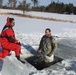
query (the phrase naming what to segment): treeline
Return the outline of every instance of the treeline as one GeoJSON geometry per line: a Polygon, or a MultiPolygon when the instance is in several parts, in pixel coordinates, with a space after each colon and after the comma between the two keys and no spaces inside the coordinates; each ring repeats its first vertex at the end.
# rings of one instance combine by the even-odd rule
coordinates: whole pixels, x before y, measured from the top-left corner
{"type": "Polygon", "coordinates": [[[22,1],[14,0],[8,0],[7,4],[3,5],[3,1],[5,0],[0,0],[0,8],[6,8],[13,9],[20,8],[21,10],[21,6],[23,9],[23,5],[25,7],[27,7],[29,3],[27,5],[26,0],[20,0],[22,1]]]}
{"type": "Polygon", "coordinates": [[[76,14],[76,8],[73,4],[69,3],[70,4],[64,4],[63,2],[61,3],[57,2],[59,3],[53,2],[48,5],[49,6],[44,6],[32,7],[32,10],[45,12],[50,12],[54,13],[67,14],[76,14]]]}
{"type": "Polygon", "coordinates": [[[27,3],[27,0],[20,0],[22,1],[14,0],[8,0],[7,4],[5,5],[3,5],[3,0],[0,0],[0,8],[7,9],[16,9],[24,11],[22,12],[25,13],[25,11],[32,11],[30,10],[35,11],[49,12],[57,13],[66,14],[76,14],[76,8],[73,4],[69,3],[70,4],[64,4],[63,2],[61,3],[57,2],[59,3],[53,2],[52,2],[47,6],[39,6],[39,0],[31,0],[31,3],[27,3]],[[33,3],[33,7],[32,5],[33,3]]]}
{"type": "Polygon", "coordinates": [[[39,2],[38,0],[31,0],[31,2],[31,3],[28,3],[27,4],[26,0],[20,0],[22,1],[14,0],[8,0],[7,4],[5,5],[3,5],[3,1],[5,0],[0,0],[0,8],[7,9],[16,9],[24,11],[23,12],[24,14],[26,10],[27,11],[37,9],[39,2]],[[32,8],[31,5],[32,2],[33,6],[32,8]]]}
{"type": "Polygon", "coordinates": [[[51,4],[46,7],[45,11],[50,12],[56,13],[69,14],[73,13],[76,14],[76,8],[73,4],[69,3],[70,4],[65,4],[62,2],[63,3],[58,3],[52,2],[51,4]]]}
{"type": "Polygon", "coordinates": [[[5,0],[0,0],[0,8],[4,8],[15,9],[26,9],[24,10],[28,9],[32,9],[34,6],[34,8],[38,7],[39,1],[37,0],[31,0],[31,3],[27,3],[27,0],[20,0],[22,1],[14,0],[8,0],[7,4],[3,5],[3,1],[5,0]],[[31,8],[32,3],[33,3],[33,7],[31,8]]]}
{"type": "Polygon", "coordinates": [[[31,10],[30,9],[30,3],[26,3],[26,0],[20,0],[22,1],[14,0],[8,0],[7,4],[5,5],[3,5],[3,1],[5,0],[0,0],[0,8],[7,9],[15,9],[22,10],[24,15],[25,11],[31,10]]]}

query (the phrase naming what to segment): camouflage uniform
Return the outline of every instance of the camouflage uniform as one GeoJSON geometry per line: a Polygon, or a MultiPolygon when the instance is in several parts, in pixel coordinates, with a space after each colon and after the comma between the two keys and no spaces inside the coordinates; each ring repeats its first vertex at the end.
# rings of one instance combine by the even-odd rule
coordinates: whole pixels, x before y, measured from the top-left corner
{"type": "Polygon", "coordinates": [[[51,62],[52,60],[53,62],[55,51],[56,53],[57,48],[57,44],[53,36],[51,36],[51,35],[47,37],[48,36],[44,35],[41,40],[40,42],[39,49],[41,53],[44,57],[46,60],[47,58],[47,61],[51,62]],[[50,56],[47,55],[50,54],[50,56]],[[50,58],[50,61],[49,60],[50,58]]]}

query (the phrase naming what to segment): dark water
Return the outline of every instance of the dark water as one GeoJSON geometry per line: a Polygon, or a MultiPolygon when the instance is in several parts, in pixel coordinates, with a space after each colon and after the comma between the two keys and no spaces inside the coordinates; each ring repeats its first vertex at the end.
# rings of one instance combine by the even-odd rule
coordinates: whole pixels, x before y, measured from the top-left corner
{"type": "Polygon", "coordinates": [[[54,61],[50,63],[46,63],[45,61],[41,59],[42,58],[37,56],[33,56],[31,57],[30,57],[26,59],[28,63],[29,63],[33,66],[38,70],[42,70],[43,69],[51,66],[57,63],[62,61],[63,59],[60,58],[55,56],[55,60],[54,61]]]}

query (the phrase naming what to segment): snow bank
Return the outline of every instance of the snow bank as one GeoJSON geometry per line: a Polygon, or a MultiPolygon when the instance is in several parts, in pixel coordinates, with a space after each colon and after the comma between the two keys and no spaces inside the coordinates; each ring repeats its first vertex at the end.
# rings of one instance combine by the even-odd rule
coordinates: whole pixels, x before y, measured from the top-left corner
{"type": "MultiPolygon", "coordinates": [[[[24,14],[29,15],[39,17],[47,18],[51,18],[61,20],[65,20],[68,21],[66,20],[76,22],[76,16],[74,15],[67,15],[63,14],[51,13],[43,12],[39,12],[29,11],[31,12],[27,12],[24,14]]],[[[4,9],[0,9],[0,13],[13,13],[22,14],[24,13],[20,10],[14,10],[4,9]]]]}
{"type": "Polygon", "coordinates": [[[29,15],[41,17],[50,18],[61,20],[67,20],[76,22],[76,16],[74,15],[68,15],[62,14],[52,13],[40,12],[32,12],[34,11],[26,13],[29,15]]]}
{"type": "Polygon", "coordinates": [[[0,13],[13,13],[22,14],[24,13],[20,10],[16,10],[6,9],[0,9],[0,13]]]}
{"type": "Polygon", "coordinates": [[[11,56],[12,57],[7,57],[3,62],[3,66],[1,71],[0,72],[1,75],[7,75],[5,74],[10,75],[76,75],[76,58],[72,59],[68,59],[64,60],[60,63],[58,63],[50,67],[44,69],[40,71],[37,70],[32,66],[28,63],[26,61],[26,64],[24,65],[17,60],[15,59],[17,58],[15,58],[11,56]]]}
{"type": "Polygon", "coordinates": [[[69,28],[65,28],[63,33],[60,33],[56,35],[62,38],[63,37],[66,38],[64,37],[71,38],[75,38],[76,36],[76,29],[69,28]]]}
{"type": "Polygon", "coordinates": [[[9,56],[11,57],[7,57],[7,58],[3,60],[2,70],[0,71],[1,75],[29,75],[30,72],[36,71],[36,69],[28,63],[25,61],[27,63],[24,65],[20,62],[13,56],[9,56]]]}

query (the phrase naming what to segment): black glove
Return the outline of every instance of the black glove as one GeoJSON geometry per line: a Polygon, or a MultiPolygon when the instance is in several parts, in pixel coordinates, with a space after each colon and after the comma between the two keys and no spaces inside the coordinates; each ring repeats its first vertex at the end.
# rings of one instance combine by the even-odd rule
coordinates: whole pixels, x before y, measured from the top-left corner
{"type": "Polygon", "coordinates": [[[9,53],[8,56],[11,56],[11,53],[9,53]]]}
{"type": "Polygon", "coordinates": [[[50,53],[46,55],[50,57],[52,54],[53,53],[50,53]]]}
{"type": "Polygon", "coordinates": [[[21,46],[21,43],[20,42],[16,43],[21,46]]]}

